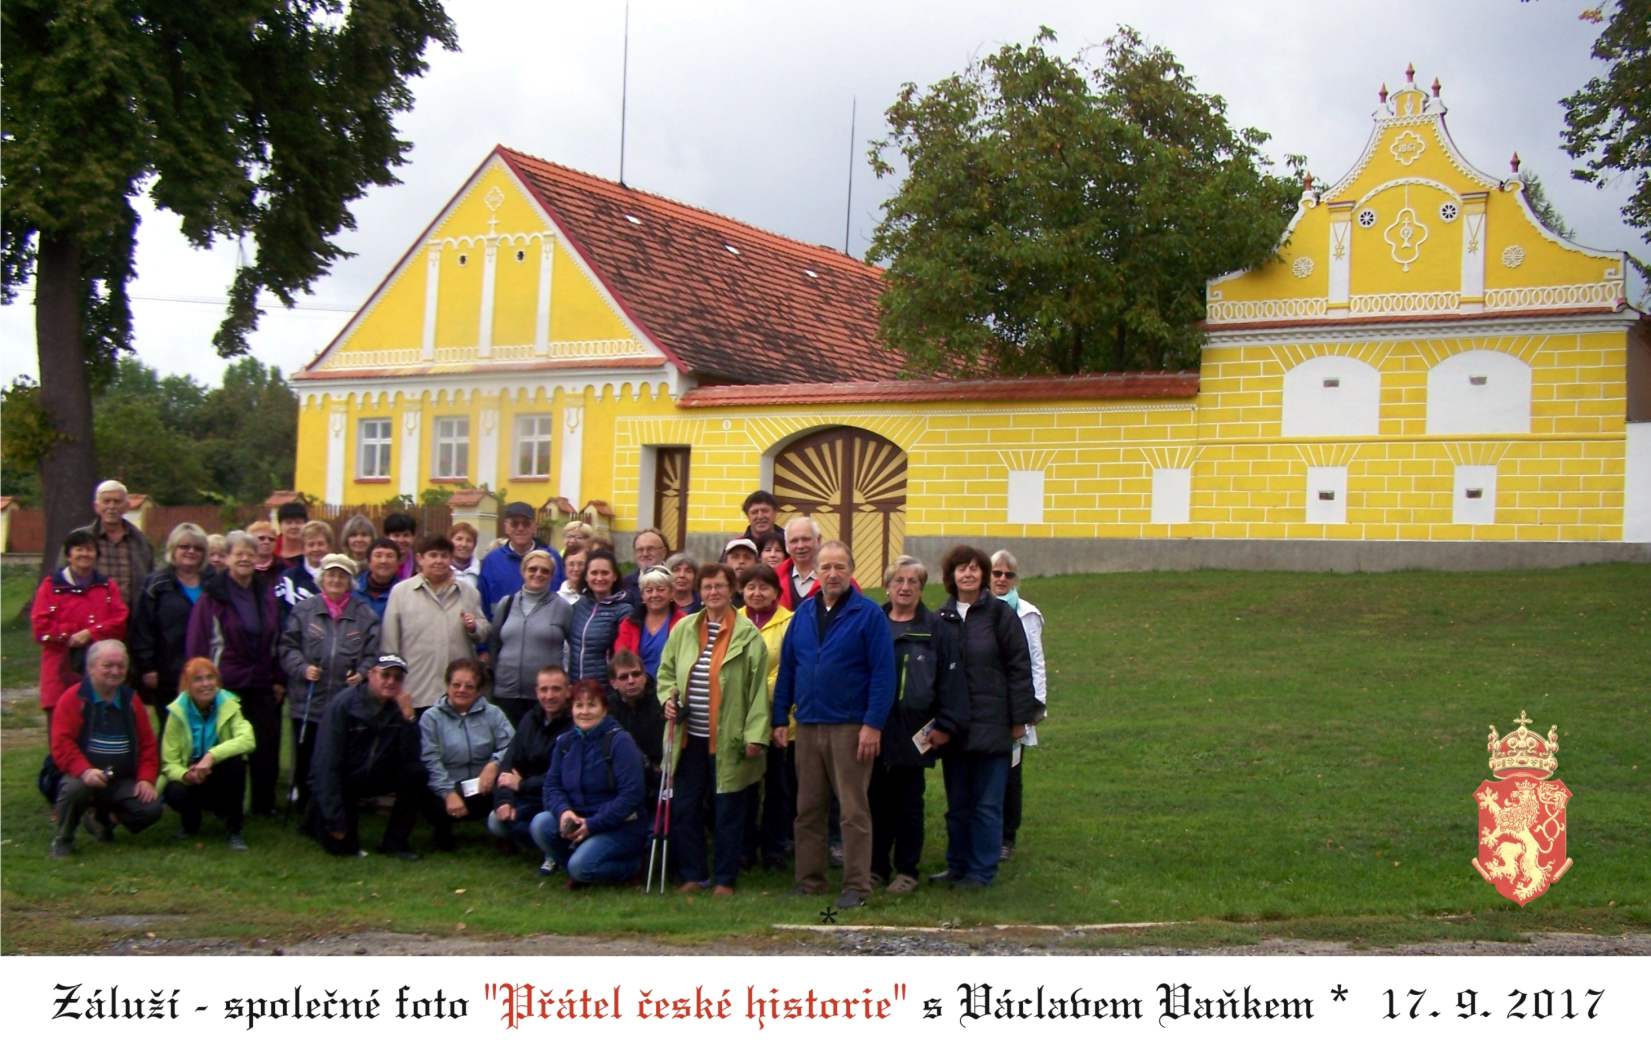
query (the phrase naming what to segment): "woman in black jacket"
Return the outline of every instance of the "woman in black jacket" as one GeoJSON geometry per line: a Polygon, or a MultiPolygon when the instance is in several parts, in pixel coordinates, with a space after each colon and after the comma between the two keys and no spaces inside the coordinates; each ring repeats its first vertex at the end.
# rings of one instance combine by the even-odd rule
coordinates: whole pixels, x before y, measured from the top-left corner
{"type": "Polygon", "coordinates": [[[891,894],[907,894],[918,888],[918,866],[923,844],[925,773],[944,746],[966,734],[969,705],[967,687],[959,661],[958,629],[924,607],[921,598],[928,574],[920,560],[902,554],[887,571],[883,581],[890,601],[884,606],[894,643],[899,694],[882,731],[881,747],[873,768],[868,795],[872,818],[872,871],[874,879],[889,878],[887,889],[891,894]],[[912,738],[928,726],[927,749],[920,749],[912,738]]]}
{"type": "MultiPolygon", "coordinates": [[[[556,739],[572,727],[570,709],[571,683],[564,669],[554,665],[541,668],[537,673],[534,687],[537,706],[522,716],[511,741],[500,760],[500,775],[494,789],[494,808],[485,821],[489,832],[502,840],[510,840],[519,848],[534,848],[529,825],[541,808],[543,785],[556,739]]],[[[555,871],[555,861],[546,855],[539,872],[546,877],[555,871]]]]}
{"type": "Polygon", "coordinates": [[[132,666],[141,681],[143,696],[156,704],[160,719],[155,729],[157,741],[164,729],[167,705],[180,692],[180,674],[187,658],[186,635],[191,611],[201,592],[202,580],[211,573],[207,566],[207,535],[199,525],[185,521],[176,526],[167,538],[163,551],[165,564],[147,577],[136,599],[130,600],[132,615],[128,627],[132,666]]]}
{"type": "Polygon", "coordinates": [[[961,630],[962,665],[968,687],[968,727],[961,740],[950,745],[943,764],[947,799],[947,871],[941,876],[957,887],[983,888],[994,880],[1002,845],[1003,805],[1013,745],[1035,717],[1037,704],[1032,685],[1029,647],[1022,624],[1014,611],[987,590],[990,562],[984,553],[974,547],[956,546],[943,558],[943,579],[950,598],[939,610],[940,619],[961,630]]]}

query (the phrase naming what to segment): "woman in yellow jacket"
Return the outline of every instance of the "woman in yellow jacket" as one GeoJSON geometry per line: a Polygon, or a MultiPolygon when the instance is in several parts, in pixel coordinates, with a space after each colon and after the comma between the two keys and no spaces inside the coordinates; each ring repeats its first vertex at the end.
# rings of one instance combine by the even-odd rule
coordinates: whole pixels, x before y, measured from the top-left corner
{"type": "MultiPolygon", "coordinates": [[[[795,749],[796,721],[792,715],[787,746],[782,749],[769,744],[767,766],[764,778],[758,838],[763,865],[768,869],[785,870],[793,841],[796,795],[795,749]]],[[[768,689],[771,698],[777,678],[782,643],[794,612],[780,604],[781,591],[779,578],[773,567],[760,562],[741,571],[740,579],[745,605],[740,612],[757,626],[768,649],[768,689]]]]}
{"type": "Polygon", "coordinates": [[[732,895],[739,869],[750,788],[762,778],[769,739],[768,650],[756,626],[733,607],[735,576],[725,564],[707,563],[698,568],[696,578],[703,609],[680,620],[667,638],[657,674],[657,689],[668,720],[674,721],[674,744],[666,747],[673,757],[671,849],[682,891],[699,891],[709,883],[705,850],[706,802],[714,801],[714,895],[732,895]]]}
{"type": "Polygon", "coordinates": [[[242,713],[240,699],[223,689],[217,667],[209,659],[197,657],[188,661],[182,670],[180,694],[167,708],[168,717],[160,747],[163,800],[182,816],[181,838],[198,833],[204,811],[210,811],[222,819],[228,832],[227,842],[232,851],[248,850],[242,832],[247,758],[256,744],[252,724],[242,713]]]}

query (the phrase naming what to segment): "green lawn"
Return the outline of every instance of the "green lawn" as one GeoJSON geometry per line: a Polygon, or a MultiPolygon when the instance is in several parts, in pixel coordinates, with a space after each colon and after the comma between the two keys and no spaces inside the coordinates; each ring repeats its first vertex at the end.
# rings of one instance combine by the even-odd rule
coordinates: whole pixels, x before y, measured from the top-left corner
{"type": "MultiPolygon", "coordinates": [[[[1025,593],[1047,613],[1052,713],[1027,764],[1027,818],[1019,854],[988,893],[967,896],[928,890],[903,898],[882,896],[844,919],[875,924],[1190,922],[1150,937],[1154,943],[1243,943],[1269,934],[1381,944],[1436,939],[1508,939],[1528,930],[1651,931],[1651,778],[1641,745],[1651,722],[1651,565],[1504,573],[1351,575],[1205,572],[1080,576],[1028,581],[1025,593]],[[1541,731],[1561,728],[1560,777],[1576,795],[1569,809],[1571,873],[1523,911],[1500,897],[1475,874],[1475,787],[1487,777],[1486,724],[1505,732],[1523,708],[1541,731]]],[[[664,934],[688,944],[816,920],[819,902],[788,898],[789,875],[747,874],[734,901],[610,891],[571,893],[540,883],[527,859],[504,860],[479,836],[458,853],[410,865],[381,858],[336,862],[272,822],[249,825],[250,855],[229,854],[211,820],[199,845],[173,842],[173,820],[107,848],[88,842],[69,864],[47,860],[45,806],[31,786],[41,753],[39,731],[16,720],[5,728],[3,949],[8,952],[90,950],[131,934],[286,938],[367,928],[471,934],[664,934]],[[88,919],[128,914],[177,915],[160,924],[88,919]]],[[[937,771],[930,780],[927,867],[941,865],[943,799],[937,771]]],[[[5,667],[19,663],[8,635],[5,667]]],[[[1139,942],[1107,936],[1085,945],[1139,942]]]]}

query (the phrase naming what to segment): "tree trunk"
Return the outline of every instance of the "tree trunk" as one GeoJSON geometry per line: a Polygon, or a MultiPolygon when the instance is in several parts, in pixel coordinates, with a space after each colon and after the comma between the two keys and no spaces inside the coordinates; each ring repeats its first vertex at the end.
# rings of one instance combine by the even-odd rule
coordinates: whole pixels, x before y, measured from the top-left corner
{"type": "Polygon", "coordinates": [[[81,247],[75,237],[41,233],[36,274],[36,328],[39,365],[39,402],[49,422],[63,437],[40,459],[40,478],[45,510],[45,536],[42,559],[42,575],[48,574],[60,560],[62,541],[70,530],[93,519],[93,489],[96,484],[90,384],[86,365],[82,316],[84,287],[81,275],[81,247]]]}

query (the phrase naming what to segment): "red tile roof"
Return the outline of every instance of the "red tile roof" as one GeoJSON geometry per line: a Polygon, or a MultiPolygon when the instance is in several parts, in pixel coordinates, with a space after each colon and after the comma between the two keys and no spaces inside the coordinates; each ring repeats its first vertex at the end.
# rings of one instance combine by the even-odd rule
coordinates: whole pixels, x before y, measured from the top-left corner
{"type": "Polygon", "coordinates": [[[883,287],[882,270],[829,248],[795,241],[731,219],[500,147],[496,153],[522,180],[618,303],[664,353],[702,380],[740,383],[861,381],[897,378],[904,361],[877,339],[878,299],[883,287]]]}
{"type": "Polygon", "coordinates": [[[822,385],[798,384],[704,386],[688,392],[678,401],[682,407],[700,407],[853,403],[914,403],[956,401],[1104,400],[1190,399],[1199,393],[1199,376],[1196,372],[1120,373],[1051,377],[952,381],[928,380],[864,382],[822,385]]]}

